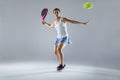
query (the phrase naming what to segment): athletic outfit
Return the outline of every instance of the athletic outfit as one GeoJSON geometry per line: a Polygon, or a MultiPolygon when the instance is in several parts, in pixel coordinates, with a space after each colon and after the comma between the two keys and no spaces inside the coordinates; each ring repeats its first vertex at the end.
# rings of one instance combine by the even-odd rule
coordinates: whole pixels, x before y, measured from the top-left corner
{"type": "Polygon", "coordinates": [[[55,42],[55,45],[58,45],[62,42],[66,44],[67,42],[67,44],[71,44],[72,43],[70,39],[68,34],[67,29],[66,23],[62,22],[60,18],[60,20],[56,25],[55,23],[55,28],[57,32],[57,38],[55,42]]]}

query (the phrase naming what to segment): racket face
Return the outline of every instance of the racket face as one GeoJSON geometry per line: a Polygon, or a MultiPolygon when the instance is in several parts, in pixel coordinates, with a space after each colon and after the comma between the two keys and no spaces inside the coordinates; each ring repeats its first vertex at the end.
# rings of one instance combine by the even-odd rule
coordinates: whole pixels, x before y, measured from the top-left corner
{"type": "Polygon", "coordinates": [[[48,9],[46,8],[44,8],[41,13],[42,20],[44,20],[48,12],[48,9]]]}

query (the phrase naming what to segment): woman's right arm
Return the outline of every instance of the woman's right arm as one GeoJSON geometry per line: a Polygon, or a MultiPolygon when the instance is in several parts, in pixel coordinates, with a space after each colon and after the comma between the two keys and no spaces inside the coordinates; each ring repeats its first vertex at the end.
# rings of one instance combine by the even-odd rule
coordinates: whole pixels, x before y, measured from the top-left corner
{"type": "Polygon", "coordinates": [[[55,24],[54,23],[50,24],[45,21],[42,21],[42,25],[43,24],[48,27],[51,28],[53,28],[55,24]]]}

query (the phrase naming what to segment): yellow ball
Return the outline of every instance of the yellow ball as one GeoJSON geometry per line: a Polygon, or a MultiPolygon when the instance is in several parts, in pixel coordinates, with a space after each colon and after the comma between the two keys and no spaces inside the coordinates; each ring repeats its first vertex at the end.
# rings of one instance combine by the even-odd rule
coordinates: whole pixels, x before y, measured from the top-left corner
{"type": "Polygon", "coordinates": [[[92,2],[85,2],[83,6],[85,9],[92,9],[93,7],[93,6],[92,2]]]}

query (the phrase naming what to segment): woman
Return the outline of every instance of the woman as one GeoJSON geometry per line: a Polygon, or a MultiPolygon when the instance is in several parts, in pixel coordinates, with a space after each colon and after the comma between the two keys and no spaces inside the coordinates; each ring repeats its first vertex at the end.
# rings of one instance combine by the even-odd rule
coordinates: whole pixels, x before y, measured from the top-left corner
{"type": "Polygon", "coordinates": [[[46,25],[46,26],[51,28],[55,27],[57,31],[57,37],[54,47],[54,52],[56,56],[60,62],[59,67],[58,65],[57,70],[62,70],[65,66],[64,62],[64,58],[62,50],[65,46],[67,44],[71,43],[67,30],[66,22],[67,23],[80,24],[84,24],[84,25],[88,23],[89,22],[81,22],[73,20],[67,19],[69,18],[61,17],[61,12],[59,8],[55,8],[53,11],[53,13],[55,17],[55,21],[51,24],[47,23],[46,21],[42,21],[42,23],[46,25]]]}

